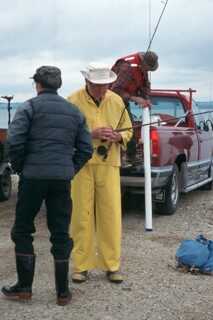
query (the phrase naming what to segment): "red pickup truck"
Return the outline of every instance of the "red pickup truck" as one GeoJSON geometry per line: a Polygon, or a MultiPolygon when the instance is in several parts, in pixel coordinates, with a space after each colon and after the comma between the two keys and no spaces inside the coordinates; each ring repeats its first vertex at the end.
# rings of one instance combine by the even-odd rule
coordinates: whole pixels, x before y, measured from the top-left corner
{"type": "MultiPolygon", "coordinates": [[[[150,111],[151,115],[150,137],[151,141],[151,174],[153,199],[155,212],[168,215],[172,214],[176,211],[181,193],[186,193],[190,191],[201,187],[207,189],[211,189],[213,182],[213,166],[212,162],[213,154],[213,125],[212,121],[207,119],[207,115],[196,114],[200,112],[198,107],[192,98],[193,89],[187,90],[152,90],[151,95],[152,107],[150,111]]],[[[130,102],[129,106],[133,122],[136,145],[136,150],[135,154],[130,156],[129,152],[123,154],[122,158],[121,175],[121,183],[124,198],[131,192],[144,193],[143,141],[141,139],[141,131],[140,124],[142,120],[142,109],[136,104],[130,102]]]]}

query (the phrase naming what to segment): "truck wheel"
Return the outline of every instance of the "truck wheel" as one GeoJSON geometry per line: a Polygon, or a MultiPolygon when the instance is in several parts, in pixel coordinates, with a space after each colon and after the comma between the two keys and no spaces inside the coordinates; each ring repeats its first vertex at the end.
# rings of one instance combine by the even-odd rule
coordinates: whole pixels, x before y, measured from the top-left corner
{"type": "Polygon", "coordinates": [[[6,169],[5,169],[1,175],[0,176],[0,201],[4,201],[9,199],[11,195],[12,184],[10,171],[6,169]]]}
{"type": "Polygon", "coordinates": [[[155,203],[154,208],[155,206],[155,212],[162,215],[170,215],[174,214],[177,208],[179,200],[180,194],[180,184],[179,186],[180,179],[179,172],[178,168],[176,164],[174,164],[172,173],[167,185],[164,191],[165,191],[165,199],[164,203],[155,203]]]}
{"type": "MultiPolygon", "coordinates": [[[[211,191],[213,188],[213,181],[210,181],[210,182],[204,185],[200,188],[200,190],[207,191],[211,191]]],[[[209,173],[209,177],[212,177],[213,175],[213,173],[211,168],[210,166],[209,173]]]]}
{"type": "Polygon", "coordinates": [[[213,188],[213,181],[210,182],[204,185],[200,188],[200,190],[207,191],[211,191],[213,188]]]}
{"type": "Polygon", "coordinates": [[[130,208],[131,197],[131,193],[126,190],[125,188],[121,188],[121,198],[122,210],[129,210],[130,208]]]}

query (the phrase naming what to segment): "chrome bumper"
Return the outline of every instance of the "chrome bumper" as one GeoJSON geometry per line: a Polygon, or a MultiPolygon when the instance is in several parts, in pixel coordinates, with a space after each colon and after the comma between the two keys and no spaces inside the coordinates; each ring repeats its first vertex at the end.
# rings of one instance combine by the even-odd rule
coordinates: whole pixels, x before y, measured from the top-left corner
{"type": "MultiPolygon", "coordinates": [[[[121,185],[125,187],[144,188],[145,184],[145,180],[144,171],[143,167],[140,171],[138,170],[133,170],[130,167],[129,170],[127,168],[126,173],[121,170],[121,185]],[[131,173],[132,170],[132,174],[131,173]]],[[[151,170],[151,175],[152,189],[159,189],[163,187],[165,187],[172,172],[172,166],[166,166],[162,167],[152,167],[151,170]]]]}

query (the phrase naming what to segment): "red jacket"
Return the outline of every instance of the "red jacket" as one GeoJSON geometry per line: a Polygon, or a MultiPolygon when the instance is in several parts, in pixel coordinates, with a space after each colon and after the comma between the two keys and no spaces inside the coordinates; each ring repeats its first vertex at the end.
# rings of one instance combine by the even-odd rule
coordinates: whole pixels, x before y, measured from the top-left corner
{"type": "Polygon", "coordinates": [[[140,96],[144,98],[148,98],[148,95],[150,91],[150,83],[148,79],[148,71],[142,71],[140,67],[141,59],[138,53],[136,53],[121,58],[117,60],[115,64],[113,65],[112,69],[118,76],[116,81],[111,85],[110,89],[118,94],[125,100],[132,96],[140,96]]]}

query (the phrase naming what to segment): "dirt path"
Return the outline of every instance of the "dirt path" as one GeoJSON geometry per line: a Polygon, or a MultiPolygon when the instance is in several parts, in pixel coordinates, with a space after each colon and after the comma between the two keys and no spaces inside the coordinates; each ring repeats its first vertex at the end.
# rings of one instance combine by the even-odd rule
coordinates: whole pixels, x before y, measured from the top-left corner
{"type": "MultiPolygon", "coordinates": [[[[49,252],[49,244],[44,212],[40,213],[36,221],[37,232],[34,242],[37,254],[36,270],[32,303],[13,303],[0,298],[0,320],[23,320],[58,319],[86,320],[90,319],[101,320],[117,320],[121,319],[128,320],[213,320],[213,277],[187,274],[180,273],[174,270],[175,262],[174,256],[180,241],[185,238],[194,238],[197,234],[202,233],[209,239],[213,239],[213,192],[196,191],[182,197],[179,209],[174,216],[154,216],[153,221],[154,231],[149,233],[144,232],[144,214],[138,202],[130,211],[124,213],[123,220],[123,235],[122,268],[126,281],[118,287],[107,282],[104,273],[95,271],[91,273],[89,281],[81,285],[73,285],[73,300],[72,304],[64,308],[55,305],[55,299],[52,257],[49,252]]],[[[15,268],[13,246],[9,236],[14,217],[14,212],[16,193],[15,191],[10,201],[0,204],[0,285],[12,283],[15,279],[15,268]]]]}

